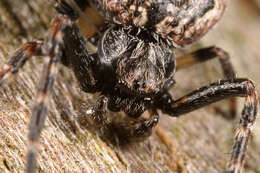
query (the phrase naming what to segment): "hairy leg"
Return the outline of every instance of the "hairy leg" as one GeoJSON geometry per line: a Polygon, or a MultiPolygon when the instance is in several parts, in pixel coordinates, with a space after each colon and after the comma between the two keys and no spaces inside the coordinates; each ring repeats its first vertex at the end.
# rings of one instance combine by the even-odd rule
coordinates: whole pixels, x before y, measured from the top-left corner
{"type": "Polygon", "coordinates": [[[33,108],[29,128],[29,144],[27,158],[26,172],[33,173],[36,171],[36,166],[37,144],[39,140],[40,134],[43,128],[47,113],[48,101],[48,97],[53,86],[55,76],[57,72],[57,64],[61,62],[65,65],[73,68],[79,64],[85,67],[83,72],[89,72],[87,76],[89,80],[85,80],[92,82],[89,86],[91,91],[91,87],[95,87],[96,90],[95,82],[93,85],[94,78],[89,70],[96,62],[93,57],[88,54],[85,41],[81,35],[76,25],[73,21],[77,19],[77,14],[68,4],[64,3],[66,1],[59,0],[55,0],[55,6],[58,12],[64,14],[60,17],[55,18],[50,27],[44,41],[37,41],[29,42],[21,46],[11,57],[10,61],[4,66],[0,72],[0,84],[1,84],[11,78],[25,63],[28,60],[33,56],[44,56],[45,61],[39,86],[37,95],[36,102],[33,108]],[[70,62],[78,62],[75,64],[70,62]],[[79,61],[72,61],[77,60],[79,61]]]}
{"type": "Polygon", "coordinates": [[[239,79],[225,80],[220,81],[194,91],[187,95],[175,101],[173,101],[168,93],[163,94],[159,100],[158,98],[157,107],[160,108],[164,112],[172,116],[177,117],[215,102],[225,99],[235,97],[245,97],[245,102],[244,107],[237,132],[235,138],[235,143],[232,150],[231,157],[227,170],[228,173],[235,173],[242,172],[243,165],[248,142],[252,132],[252,128],[256,118],[257,114],[257,110],[258,102],[257,93],[254,86],[253,82],[247,79],[239,79]]]}
{"type": "Polygon", "coordinates": [[[29,150],[27,156],[27,168],[26,170],[28,173],[35,172],[37,143],[42,129],[44,124],[45,119],[47,110],[46,101],[47,103],[47,96],[53,84],[55,74],[57,70],[56,65],[62,57],[62,34],[60,26],[61,21],[58,19],[56,19],[49,30],[48,35],[44,43],[41,41],[29,42],[25,44],[14,53],[10,60],[3,68],[0,72],[0,79],[1,83],[9,79],[13,74],[17,73],[19,69],[23,66],[28,59],[34,55],[44,55],[46,60],[43,71],[43,74],[40,81],[40,87],[39,87],[35,106],[34,106],[30,123],[29,128],[29,150]]]}
{"type": "Polygon", "coordinates": [[[43,69],[41,78],[40,79],[40,84],[38,90],[35,104],[33,108],[30,122],[29,127],[29,147],[27,155],[27,167],[26,171],[29,173],[35,172],[36,168],[36,161],[37,147],[39,139],[46,117],[47,112],[47,108],[48,96],[53,85],[55,76],[57,72],[57,63],[59,63],[63,55],[63,51],[64,47],[62,37],[63,39],[63,34],[62,30],[63,24],[62,25],[63,18],[58,18],[53,21],[52,25],[49,30],[46,38],[43,45],[42,50],[46,58],[43,69]]]}
{"type": "MultiPolygon", "coordinates": [[[[29,42],[25,44],[14,53],[10,60],[3,68],[0,72],[0,81],[1,83],[9,79],[13,74],[17,73],[19,69],[23,66],[28,59],[34,55],[40,56],[44,56],[45,63],[44,64],[44,68],[42,72],[42,76],[40,80],[40,84],[37,95],[36,102],[32,111],[32,115],[29,127],[29,149],[27,157],[27,172],[31,173],[36,171],[36,162],[37,144],[46,118],[47,110],[47,104],[48,96],[53,85],[55,76],[57,72],[57,64],[61,62],[65,65],[69,65],[73,66],[72,62],[82,63],[68,59],[70,58],[85,62],[84,63],[84,70],[88,71],[91,66],[90,64],[94,63],[93,59],[86,50],[86,46],[84,40],[78,32],[76,25],[68,17],[63,16],[57,18],[53,21],[45,39],[42,41],[29,42]],[[74,44],[78,47],[74,50],[68,48],[71,44],[74,44]],[[70,36],[71,32],[70,31],[77,33],[75,37],[70,36]]],[[[89,76],[89,81],[94,81],[93,76],[89,76]]],[[[94,85],[89,85],[91,91],[91,87],[97,87],[94,85]]]]}
{"type": "Polygon", "coordinates": [[[84,38],[81,35],[76,25],[70,18],[63,16],[57,18],[53,21],[51,26],[45,39],[42,49],[43,53],[47,56],[47,62],[45,63],[42,76],[40,80],[40,88],[39,86],[36,102],[32,112],[32,116],[29,127],[29,138],[30,146],[27,158],[27,172],[35,172],[36,166],[36,155],[37,145],[40,135],[42,129],[46,118],[47,110],[47,105],[48,96],[53,85],[55,75],[57,72],[57,64],[61,62],[62,63],[72,68],[80,67],[84,67],[83,70],[74,72],[77,77],[77,72],[81,74],[87,75],[84,81],[91,83],[86,86],[85,90],[89,89],[90,91],[97,90],[96,83],[91,81],[95,81],[94,76],[89,73],[84,73],[91,71],[92,65],[96,62],[93,57],[88,54],[86,47],[84,38]]]}
{"type": "MultiPolygon", "coordinates": [[[[190,67],[191,66],[195,64],[200,63],[216,58],[218,58],[219,62],[220,62],[225,79],[234,79],[235,77],[235,72],[231,62],[229,54],[224,50],[220,48],[213,46],[211,47],[203,48],[191,53],[184,55],[181,57],[177,58],[176,62],[177,66],[177,70],[190,67]]],[[[225,118],[232,119],[234,119],[236,115],[236,99],[234,98],[230,98],[230,115],[225,114],[224,112],[217,108],[216,111],[217,111],[223,114],[225,118]]]]}

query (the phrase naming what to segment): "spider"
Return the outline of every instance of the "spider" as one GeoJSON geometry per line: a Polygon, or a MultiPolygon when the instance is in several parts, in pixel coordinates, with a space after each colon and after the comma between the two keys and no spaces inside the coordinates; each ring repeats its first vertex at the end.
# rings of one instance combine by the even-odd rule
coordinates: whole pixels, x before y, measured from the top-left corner
{"type": "Polygon", "coordinates": [[[129,117],[138,118],[147,110],[150,116],[146,119],[130,124],[122,124],[121,129],[122,133],[130,137],[141,137],[149,135],[152,129],[157,125],[159,118],[158,110],[173,117],[177,117],[223,99],[238,97],[245,97],[245,102],[230,159],[226,172],[242,172],[247,145],[257,113],[257,93],[251,80],[243,78],[236,78],[228,53],[219,47],[207,47],[185,55],[176,59],[174,49],[180,47],[184,47],[196,41],[209,31],[221,17],[226,7],[227,0],[166,0],[162,1],[146,0],[94,0],[90,1],[78,0],[71,1],[59,0],[53,0],[55,8],[60,15],[54,19],[44,40],[28,42],[15,51],[10,60],[0,71],[0,84],[8,80],[33,56],[44,56],[46,60],[43,73],[41,78],[35,105],[33,109],[29,127],[29,139],[30,145],[27,155],[27,166],[26,171],[30,173],[36,171],[36,163],[37,145],[47,114],[47,108],[46,101],[52,87],[57,70],[57,64],[60,63],[72,69],[82,90],[88,93],[101,93],[95,104],[86,112],[93,116],[104,116],[108,110],[115,112],[122,111],[129,117]],[[176,70],[186,68],[195,64],[207,61],[214,58],[218,58],[225,75],[225,79],[200,88],[176,100],[172,98],[168,91],[174,84],[174,75],[176,70]],[[78,26],[78,21],[81,16],[88,18],[88,23],[85,27],[87,38],[83,37],[78,26]],[[88,52],[86,42],[88,38],[97,46],[98,50],[92,54],[88,52]],[[86,14],[81,13],[86,10],[86,14]]]}

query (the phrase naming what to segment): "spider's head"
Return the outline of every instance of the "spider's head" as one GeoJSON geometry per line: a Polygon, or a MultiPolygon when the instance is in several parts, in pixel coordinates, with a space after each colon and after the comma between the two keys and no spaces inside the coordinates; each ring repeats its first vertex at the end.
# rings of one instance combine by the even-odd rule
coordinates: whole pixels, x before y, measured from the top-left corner
{"type": "Polygon", "coordinates": [[[133,28],[123,28],[118,26],[108,29],[110,30],[106,31],[99,43],[99,54],[100,60],[102,64],[110,67],[114,74],[116,78],[116,85],[123,90],[130,93],[145,95],[149,95],[157,93],[166,87],[167,85],[172,79],[175,69],[175,58],[174,54],[170,48],[163,40],[153,33],[144,30],[133,28]]]}

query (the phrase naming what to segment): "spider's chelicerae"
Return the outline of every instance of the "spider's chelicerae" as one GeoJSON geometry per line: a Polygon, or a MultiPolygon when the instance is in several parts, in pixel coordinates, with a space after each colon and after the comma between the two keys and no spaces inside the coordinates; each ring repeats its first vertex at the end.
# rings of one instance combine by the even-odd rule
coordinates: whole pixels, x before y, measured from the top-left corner
{"type": "Polygon", "coordinates": [[[173,117],[177,117],[223,99],[238,97],[245,97],[245,102],[230,159],[226,171],[235,173],[242,172],[247,145],[257,113],[257,95],[253,82],[248,79],[236,78],[228,55],[223,49],[216,47],[210,47],[198,50],[177,59],[175,57],[174,48],[183,47],[194,42],[210,30],[221,17],[225,9],[228,0],[115,0],[76,0],[72,1],[54,0],[55,8],[60,15],[54,19],[44,40],[40,40],[26,43],[14,53],[9,62],[0,71],[1,84],[6,81],[22,67],[27,60],[33,56],[43,56],[47,59],[42,76],[35,105],[32,112],[32,116],[29,127],[29,136],[30,146],[27,156],[27,172],[35,172],[36,166],[36,155],[37,145],[47,112],[46,100],[53,85],[58,62],[72,69],[83,91],[90,93],[100,92],[100,96],[94,106],[89,109],[88,113],[94,116],[103,116],[108,110],[116,112],[122,111],[132,118],[139,118],[144,111],[148,110],[150,117],[145,120],[140,120],[133,124],[122,125],[122,132],[130,137],[141,137],[150,134],[151,129],[158,123],[159,117],[157,109],[173,117]],[[173,100],[167,90],[174,85],[174,74],[177,69],[181,69],[218,57],[226,78],[196,90],[177,100],[173,100]],[[81,16],[88,19],[88,23],[83,29],[88,38],[83,37],[77,25],[81,16]],[[86,39],[92,40],[98,48],[97,52],[92,54],[87,52],[86,39]]]}

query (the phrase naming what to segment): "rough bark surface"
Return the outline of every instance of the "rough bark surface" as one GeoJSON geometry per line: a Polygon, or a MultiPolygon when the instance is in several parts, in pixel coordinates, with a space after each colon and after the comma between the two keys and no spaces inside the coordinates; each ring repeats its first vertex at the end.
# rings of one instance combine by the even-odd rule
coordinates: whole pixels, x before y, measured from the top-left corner
{"type": "MultiPolygon", "coordinates": [[[[81,91],[71,71],[61,66],[49,103],[50,111],[40,141],[38,163],[38,172],[114,172],[118,173],[131,172],[153,173],[170,172],[195,173],[204,172],[212,173],[223,171],[230,156],[231,148],[233,144],[234,130],[238,123],[244,99],[239,99],[237,118],[230,121],[215,113],[214,106],[225,110],[229,102],[223,101],[209,106],[177,119],[161,114],[159,123],[152,136],[141,142],[134,142],[122,145],[112,142],[117,138],[112,135],[111,139],[103,135],[102,131],[109,131],[109,128],[98,130],[91,127],[90,123],[82,123],[85,109],[94,103],[97,95],[87,94],[81,91]]],[[[27,144],[28,125],[42,66],[43,57],[37,57],[25,65],[12,83],[1,88],[0,96],[0,172],[24,172],[27,144]]],[[[240,1],[231,1],[225,15],[216,27],[200,41],[186,49],[179,51],[178,54],[197,49],[204,46],[217,45],[229,51],[238,77],[248,77],[254,81],[258,90],[260,81],[259,71],[260,59],[259,40],[260,30],[260,4],[259,0],[254,1],[242,0],[240,1]]],[[[50,1],[34,0],[22,0],[16,1],[0,0],[0,64],[3,65],[16,48],[27,40],[42,38],[56,13],[51,6],[50,1]]],[[[174,98],[178,98],[192,90],[222,78],[221,70],[217,60],[212,61],[177,72],[175,78],[178,84],[170,90],[174,98]]],[[[245,167],[247,173],[256,173],[260,171],[260,118],[257,118],[253,137],[250,142],[245,167]]]]}

